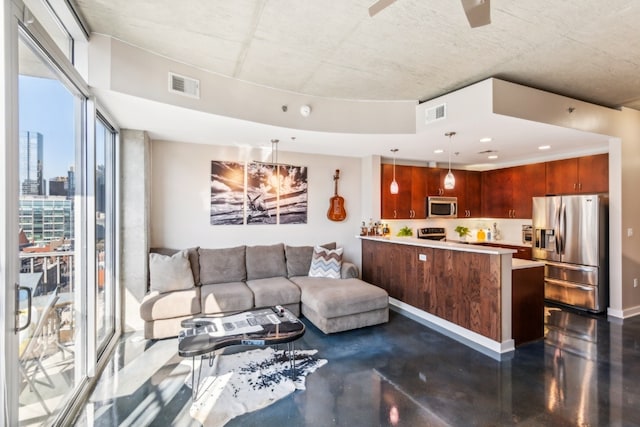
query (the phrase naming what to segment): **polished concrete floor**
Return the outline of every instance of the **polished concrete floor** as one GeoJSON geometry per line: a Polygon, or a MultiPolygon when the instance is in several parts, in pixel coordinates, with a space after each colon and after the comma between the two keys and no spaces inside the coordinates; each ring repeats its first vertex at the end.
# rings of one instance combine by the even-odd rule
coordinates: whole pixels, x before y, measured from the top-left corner
{"type": "MultiPolygon", "coordinates": [[[[297,348],[319,349],[319,357],[328,359],[329,363],[309,375],[306,391],[298,391],[262,410],[241,416],[229,422],[228,426],[418,426],[493,426],[512,425],[539,426],[640,426],[640,315],[620,323],[607,320],[606,316],[591,316],[556,307],[546,307],[546,339],[519,346],[510,359],[498,361],[392,311],[388,324],[326,336],[305,320],[308,327],[304,337],[295,344],[297,348]]],[[[191,390],[183,385],[188,372],[176,351],[176,340],[144,341],[137,333],[125,336],[76,425],[117,426],[183,426],[198,425],[189,416],[191,390]]]]}

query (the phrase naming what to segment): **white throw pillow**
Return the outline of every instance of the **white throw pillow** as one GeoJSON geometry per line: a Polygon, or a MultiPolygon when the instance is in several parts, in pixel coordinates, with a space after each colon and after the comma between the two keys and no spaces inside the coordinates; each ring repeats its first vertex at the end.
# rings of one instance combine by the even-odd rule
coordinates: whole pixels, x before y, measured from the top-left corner
{"type": "Polygon", "coordinates": [[[339,248],[332,250],[324,248],[320,246],[315,246],[309,271],[309,277],[319,277],[339,279],[341,278],[341,272],[343,248],[339,248]]]}
{"type": "Polygon", "coordinates": [[[187,250],[184,250],[177,253],[172,256],[168,256],[155,253],[149,254],[150,284],[151,291],[156,291],[160,293],[190,289],[194,287],[194,281],[187,250]]]}

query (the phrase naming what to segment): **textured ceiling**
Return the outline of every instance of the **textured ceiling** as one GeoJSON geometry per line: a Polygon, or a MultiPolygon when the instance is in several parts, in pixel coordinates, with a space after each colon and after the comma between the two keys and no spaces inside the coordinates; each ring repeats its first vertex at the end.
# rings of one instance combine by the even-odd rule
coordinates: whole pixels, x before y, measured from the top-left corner
{"type": "Polygon", "coordinates": [[[427,100],[492,76],[603,105],[640,108],[640,0],[601,0],[491,0],[492,24],[474,29],[469,27],[460,2],[455,0],[399,0],[371,19],[367,9],[375,0],[283,0],[257,1],[187,0],[75,0],[93,32],[106,34],[151,51],[209,71],[270,87],[317,96],[350,99],[383,100],[427,100]]]}

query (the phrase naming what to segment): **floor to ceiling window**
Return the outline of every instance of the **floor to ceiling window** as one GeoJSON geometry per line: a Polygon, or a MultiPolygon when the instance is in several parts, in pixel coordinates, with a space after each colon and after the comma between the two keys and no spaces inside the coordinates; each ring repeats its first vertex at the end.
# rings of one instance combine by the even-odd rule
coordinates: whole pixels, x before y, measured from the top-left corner
{"type": "MultiPolygon", "coordinates": [[[[7,243],[0,250],[3,264],[16,272],[0,271],[8,282],[16,282],[17,288],[7,285],[3,291],[2,340],[12,352],[5,354],[2,377],[9,379],[0,393],[4,401],[1,412],[4,424],[22,426],[68,424],[70,409],[79,404],[90,387],[95,374],[119,332],[118,291],[116,276],[117,254],[117,130],[92,98],[87,85],[72,66],[73,55],[63,49],[66,45],[73,52],[72,40],[68,45],[60,34],[48,35],[52,25],[41,25],[19,0],[10,0],[16,6],[12,11],[16,24],[2,29],[16,45],[7,52],[15,57],[16,69],[10,69],[5,76],[15,86],[15,97],[5,95],[5,116],[17,117],[16,121],[8,120],[7,145],[0,157],[15,165],[2,171],[2,192],[11,197],[3,204],[14,213],[0,215],[0,225],[14,235],[1,241],[7,243]]],[[[42,1],[48,5],[39,12],[50,12],[49,1],[42,1]]]]}
{"type": "Polygon", "coordinates": [[[115,331],[115,296],[116,292],[115,283],[116,236],[115,223],[115,166],[116,132],[103,117],[98,116],[96,120],[95,159],[95,238],[96,274],[95,287],[96,303],[96,334],[98,354],[101,354],[115,331]]]}
{"type": "Polygon", "coordinates": [[[76,186],[75,170],[81,162],[76,156],[78,118],[75,112],[81,110],[86,99],[66,85],[32,47],[26,37],[21,37],[19,44],[19,201],[19,240],[20,284],[22,291],[19,308],[25,324],[30,319],[30,324],[19,333],[18,368],[20,372],[19,397],[19,425],[40,425],[42,420],[50,420],[65,405],[75,389],[86,374],[76,359],[84,356],[76,338],[83,333],[83,324],[76,319],[79,285],[83,280],[77,266],[82,264],[82,253],[76,249],[80,240],[76,233],[76,224],[83,197],[75,192],[76,186]]]}

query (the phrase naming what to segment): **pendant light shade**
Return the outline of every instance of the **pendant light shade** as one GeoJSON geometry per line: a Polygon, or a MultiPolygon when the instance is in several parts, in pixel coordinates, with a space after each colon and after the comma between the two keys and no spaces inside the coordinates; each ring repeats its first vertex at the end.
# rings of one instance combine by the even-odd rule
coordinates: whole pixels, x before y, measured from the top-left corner
{"type": "Polygon", "coordinates": [[[391,149],[391,151],[394,155],[393,160],[393,179],[390,185],[390,193],[393,194],[398,194],[399,190],[399,188],[395,175],[395,166],[396,154],[398,150],[396,147],[395,149],[391,149]]]}
{"type": "Polygon", "coordinates": [[[449,171],[445,177],[444,182],[444,188],[448,190],[453,189],[454,189],[455,185],[455,178],[451,171],[449,169],[449,171]]]}
{"type": "Polygon", "coordinates": [[[449,166],[447,175],[445,176],[444,183],[444,189],[449,190],[454,189],[455,185],[455,178],[451,171],[451,153],[452,149],[451,144],[451,138],[457,133],[455,132],[448,132],[444,135],[449,137],[449,166]]]}

